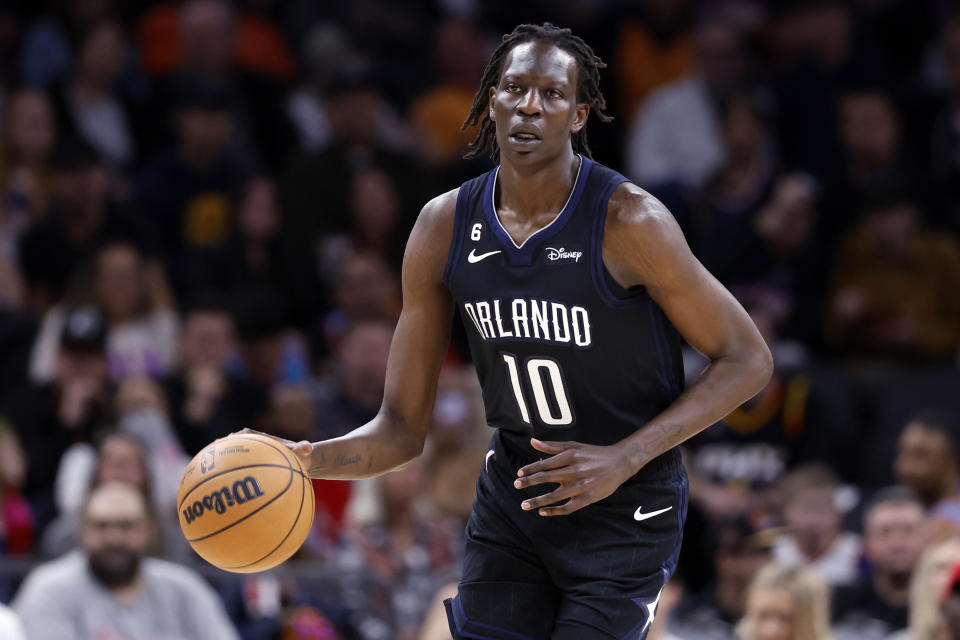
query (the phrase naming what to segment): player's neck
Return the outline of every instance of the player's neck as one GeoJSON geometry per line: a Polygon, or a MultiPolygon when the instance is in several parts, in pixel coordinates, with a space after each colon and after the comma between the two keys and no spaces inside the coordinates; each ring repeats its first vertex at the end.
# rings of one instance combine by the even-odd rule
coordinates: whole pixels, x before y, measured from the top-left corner
{"type": "Polygon", "coordinates": [[[498,209],[506,209],[518,216],[533,216],[547,212],[559,212],[569,198],[580,167],[581,159],[571,150],[567,153],[562,154],[548,164],[535,167],[516,166],[508,162],[502,162],[497,178],[497,189],[496,200],[498,209]]]}

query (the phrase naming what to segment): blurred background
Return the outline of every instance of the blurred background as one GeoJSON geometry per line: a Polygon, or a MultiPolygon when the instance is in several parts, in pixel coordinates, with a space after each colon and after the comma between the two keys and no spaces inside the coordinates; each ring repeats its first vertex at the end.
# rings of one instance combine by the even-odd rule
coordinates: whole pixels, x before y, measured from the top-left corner
{"type": "MultiPolygon", "coordinates": [[[[56,612],[38,605],[28,583],[46,569],[61,571],[62,599],[84,603],[92,591],[61,559],[100,553],[86,496],[98,484],[122,482],[137,489],[153,536],[128,550],[178,564],[197,592],[211,591],[241,638],[400,640],[449,637],[437,601],[457,581],[464,528],[489,435],[459,321],[446,359],[426,454],[407,470],[365,482],[315,482],[318,512],[310,538],[294,560],[272,572],[250,576],[224,575],[192,555],[176,525],[176,489],[184,464],[209,441],[247,425],[296,440],[336,437],[368,421],[380,407],[390,337],[400,309],[399,268],[406,237],[423,203],[494,165],[488,160],[461,160],[474,131],[461,131],[484,66],[500,37],[524,21],[571,26],[608,64],[602,84],[614,122],[589,124],[593,154],[663,200],[679,221],[696,255],[748,309],[774,352],[777,373],[762,394],[683,446],[691,481],[691,507],[678,574],[662,596],[653,638],[800,640],[888,638],[955,640],[960,527],[960,5],[948,0],[431,0],[320,2],[313,0],[4,0],[0,5],[0,603],[0,627],[16,614],[32,640],[56,612]],[[763,635],[778,606],[793,611],[779,635],[763,635]]],[[[144,626],[92,628],[75,638],[152,638],[149,606],[126,612],[144,626]]],[[[116,571],[93,572],[97,588],[118,589],[116,571]]],[[[706,364],[689,349],[684,360],[690,379],[706,364]]]]}

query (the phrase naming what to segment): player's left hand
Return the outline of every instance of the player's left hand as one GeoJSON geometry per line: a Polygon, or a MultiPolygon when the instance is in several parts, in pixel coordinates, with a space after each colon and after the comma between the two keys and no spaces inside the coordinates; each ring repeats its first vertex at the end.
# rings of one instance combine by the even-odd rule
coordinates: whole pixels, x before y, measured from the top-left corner
{"type": "Polygon", "coordinates": [[[558,442],[549,442],[531,439],[531,445],[539,451],[552,454],[549,458],[527,465],[518,470],[518,476],[513,485],[518,489],[546,483],[558,483],[558,488],[543,495],[524,500],[521,505],[524,510],[538,509],[541,516],[567,515],[609,496],[624,482],[636,473],[622,449],[614,446],[599,446],[570,441],[558,442]],[[568,500],[563,505],[550,506],[564,500],[568,500]]]}

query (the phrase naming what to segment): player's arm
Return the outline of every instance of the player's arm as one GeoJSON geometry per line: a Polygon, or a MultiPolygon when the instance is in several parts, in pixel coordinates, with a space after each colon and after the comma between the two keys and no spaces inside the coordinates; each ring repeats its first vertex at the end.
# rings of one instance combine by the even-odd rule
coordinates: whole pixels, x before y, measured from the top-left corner
{"type": "Polygon", "coordinates": [[[711,360],[708,369],[664,411],[632,435],[613,447],[600,447],[571,442],[545,443],[534,441],[535,447],[554,456],[519,470],[518,488],[545,482],[558,482],[561,486],[546,495],[524,502],[524,508],[546,507],[566,498],[570,501],[560,506],[541,509],[543,515],[563,515],[606,497],[649,462],[719,420],[765,387],[772,373],[772,357],[757,328],[740,304],[694,257],[672,215],[659,201],[633,185],[624,184],[611,196],[605,230],[604,261],[613,276],[625,287],[643,285],[688,343],[711,360]]]}
{"type": "Polygon", "coordinates": [[[424,207],[411,233],[405,251],[402,272],[403,307],[392,341],[388,359],[384,398],[377,416],[368,423],[341,437],[314,443],[285,441],[300,458],[312,477],[334,479],[357,479],[376,475],[395,469],[421,454],[433,411],[438,377],[448,347],[452,314],[452,300],[442,278],[452,236],[457,193],[453,191],[434,199],[424,207]]]}
{"type": "Polygon", "coordinates": [[[658,200],[634,186],[625,183],[615,195],[616,214],[613,221],[609,267],[616,270],[613,275],[630,286],[642,283],[688,344],[711,360],[708,368],[674,403],[626,442],[636,469],[718,421],[765,387],[774,371],[772,357],[756,326],[741,305],[703,266],[692,254],[675,219],[658,200]]]}

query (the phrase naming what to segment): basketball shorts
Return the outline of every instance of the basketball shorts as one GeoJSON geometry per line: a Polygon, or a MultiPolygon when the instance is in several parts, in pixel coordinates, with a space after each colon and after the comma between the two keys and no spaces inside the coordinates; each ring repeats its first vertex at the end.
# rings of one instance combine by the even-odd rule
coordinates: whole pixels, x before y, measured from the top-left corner
{"type": "Polygon", "coordinates": [[[557,485],[539,485],[518,491],[513,485],[518,469],[544,456],[517,437],[497,430],[477,483],[477,494],[467,526],[464,569],[457,595],[445,601],[450,630],[455,639],[492,640],[539,640],[644,639],[652,622],[662,588],[676,568],[687,507],[688,481],[677,451],[665,454],[605,499],[568,515],[548,517],[520,509],[522,500],[544,494],[557,485]]]}

